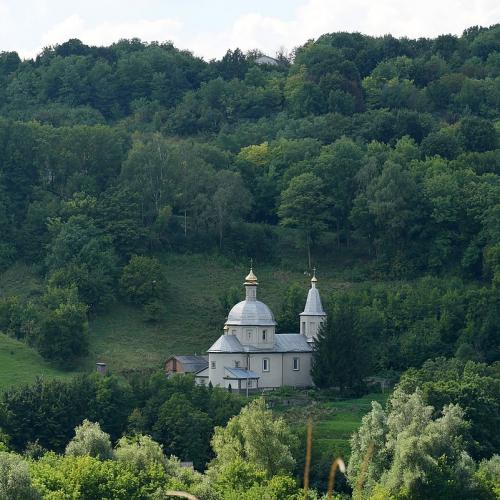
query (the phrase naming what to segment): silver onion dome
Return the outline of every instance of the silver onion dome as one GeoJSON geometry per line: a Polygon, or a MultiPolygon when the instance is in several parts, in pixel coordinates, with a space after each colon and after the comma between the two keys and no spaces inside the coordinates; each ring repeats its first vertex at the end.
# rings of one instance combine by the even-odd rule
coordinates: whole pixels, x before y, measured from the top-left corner
{"type": "Polygon", "coordinates": [[[246,299],[236,304],[229,313],[226,325],[253,326],[275,326],[276,324],[273,313],[267,305],[262,302],[257,300],[257,295],[258,280],[251,267],[249,274],[246,276],[244,285],[246,290],[246,299]]]}
{"type": "Polygon", "coordinates": [[[226,323],[228,325],[263,326],[275,326],[276,324],[273,314],[269,307],[265,304],[257,300],[245,300],[236,304],[229,313],[226,323]]]}

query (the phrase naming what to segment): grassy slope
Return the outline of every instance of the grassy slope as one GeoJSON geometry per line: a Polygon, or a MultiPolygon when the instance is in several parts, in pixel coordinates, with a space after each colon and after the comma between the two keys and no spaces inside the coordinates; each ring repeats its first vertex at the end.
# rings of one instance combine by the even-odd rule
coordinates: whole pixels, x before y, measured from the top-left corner
{"type": "MultiPolygon", "coordinates": [[[[90,354],[82,363],[81,370],[92,370],[98,360],[106,362],[114,373],[130,369],[159,368],[166,358],[173,354],[203,353],[221,335],[225,314],[220,304],[220,296],[232,286],[239,286],[243,297],[242,283],[248,271],[248,262],[236,263],[225,258],[196,255],[169,255],[163,256],[163,261],[168,270],[169,292],[166,302],[166,319],[158,324],[145,323],[141,310],[119,302],[90,319],[90,354]]],[[[299,282],[303,288],[305,301],[310,279],[304,273],[305,268],[294,255],[290,263],[280,265],[256,264],[255,270],[260,282],[258,296],[271,307],[277,317],[279,313],[284,291],[291,282],[299,282]]],[[[23,297],[39,293],[42,287],[39,279],[27,266],[18,263],[0,276],[0,297],[14,294],[23,297]]],[[[33,357],[26,356],[15,365],[3,360],[11,347],[4,338],[1,342],[7,346],[0,353],[0,365],[4,366],[4,385],[25,380],[28,372],[30,379],[41,373],[61,373],[45,364],[40,366],[41,361],[35,351],[23,346],[33,357]]],[[[319,287],[324,296],[333,288],[350,286],[348,272],[345,265],[337,260],[323,262],[319,267],[319,287]]]]}
{"type": "Polygon", "coordinates": [[[328,453],[332,456],[340,456],[348,459],[350,452],[349,440],[352,433],[358,429],[361,423],[362,417],[371,410],[371,401],[378,401],[384,406],[389,394],[374,393],[366,395],[361,398],[357,399],[324,403],[324,406],[332,412],[329,417],[322,418],[316,424],[314,428],[315,433],[313,440],[313,445],[318,447],[321,453],[328,453]]]}
{"type": "Polygon", "coordinates": [[[49,364],[33,349],[25,345],[24,343],[11,338],[3,334],[0,334],[0,392],[14,385],[20,385],[33,382],[37,376],[52,377],[67,377],[73,375],[67,372],[63,372],[54,368],[49,364]]]}
{"type": "MultiPolygon", "coordinates": [[[[58,370],[45,361],[36,351],[25,344],[0,333],[0,391],[4,390],[13,385],[18,385],[33,382],[37,376],[56,377],[69,377],[69,373],[58,370]]],[[[22,297],[26,297],[41,290],[40,282],[29,268],[21,264],[17,264],[0,276],[0,297],[16,294],[22,297]]]]}
{"type": "MultiPolygon", "coordinates": [[[[248,265],[234,263],[222,258],[193,255],[170,255],[163,258],[168,271],[170,289],[166,304],[166,320],[158,325],[143,322],[141,311],[123,304],[117,304],[91,321],[91,352],[87,362],[88,367],[96,361],[106,361],[112,370],[117,371],[130,368],[157,367],[171,354],[203,353],[221,334],[225,315],[218,298],[232,286],[241,286],[248,271],[248,265]]],[[[283,293],[288,285],[296,280],[304,287],[304,304],[306,299],[309,278],[301,270],[285,269],[270,265],[264,265],[254,268],[260,283],[258,296],[271,307],[275,315],[279,314],[283,293]]],[[[334,287],[349,285],[337,279],[333,271],[319,273],[319,286],[324,294],[334,287]]],[[[297,317],[297,332],[299,326],[297,317]]]]}
{"type": "Polygon", "coordinates": [[[312,401],[288,407],[278,404],[274,411],[284,416],[289,423],[299,431],[301,435],[305,435],[305,423],[309,415],[313,420],[313,457],[324,455],[332,458],[339,457],[348,460],[350,453],[349,441],[351,434],[359,428],[363,416],[371,410],[371,401],[379,401],[384,407],[389,394],[372,393],[359,398],[335,401],[321,402],[312,401]]]}

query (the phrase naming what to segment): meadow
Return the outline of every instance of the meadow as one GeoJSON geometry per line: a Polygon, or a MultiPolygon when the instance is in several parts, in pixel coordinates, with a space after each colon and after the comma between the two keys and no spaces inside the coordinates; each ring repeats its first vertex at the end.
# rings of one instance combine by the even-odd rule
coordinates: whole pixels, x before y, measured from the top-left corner
{"type": "MultiPolygon", "coordinates": [[[[239,287],[243,299],[244,293],[242,285],[250,263],[219,256],[188,254],[165,254],[159,256],[168,272],[168,290],[164,316],[160,322],[147,322],[141,309],[119,299],[105,309],[91,315],[89,319],[89,353],[77,367],[77,371],[93,370],[96,362],[106,362],[112,373],[121,373],[125,371],[160,368],[168,357],[174,354],[204,353],[221,333],[226,314],[221,299],[231,287],[239,287]]],[[[35,350],[21,342],[3,335],[0,338],[0,389],[34,380],[38,376],[70,376],[67,372],[46,362],[35,350]]],[[[260,282],[258,297],[272,308],[275,316],[279,315],[285,291],[291,283],[297,283],[303,288],[305,304],[310,277],[305,271],[306,265],[296,256],[280,263],[256,263],[254,269],[260,282]]],[[[0,297],[16,295],[23,300],[43,293],[42,280],[34,268],[18,263],[0,275],[0,297]]],[[[350,279],[349,269],[340,258],[337,262],[324,261],[318,268],[319,287],[324,298],[332,289],[356,286],[350,279]]]]}
{"type": "Polygon", "coordinates": [[[313,424],[312,445],[313,462],[315,457],[330,457],[330,461],[336,457],[340,457],[347,461],[350,454],[350,448],[349,441],[352,433],[360,427],[362,417],[370,411],[372,401],[377,401],[384,406],[389,397],[390,393],[373,392],[358,398],[346,398],[327,397],[319,391],[311,391],[317,396],[321,396],[320,401],[310,396],[309,391],[293,391],[283,396],[271,397],[274,412],[283,416],[288,423],[294,428],[299,436],[306,436],[306,422],[310,416],[313,424]]]}
{"type": "Polygon", "coordinates": [[[66,378],[74,375],[74,372],[65,372],[52,366],[41,357],[39,353],[22,342],[0,333],[0,392],[12,386],[28,384],[32,383],[38,376],[47,377],[53,377],[66,378]]]}

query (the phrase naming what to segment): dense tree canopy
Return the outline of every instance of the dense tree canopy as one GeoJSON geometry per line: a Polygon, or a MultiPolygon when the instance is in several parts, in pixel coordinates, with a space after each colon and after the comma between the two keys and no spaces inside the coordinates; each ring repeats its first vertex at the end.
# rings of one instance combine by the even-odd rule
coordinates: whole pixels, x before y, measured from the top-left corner
{"type": "Polygon", "coordinates": [[[485,499],[494,498],[494,491],[487,482],[481,481],[477,475],[477,467],[467,453],[464,437],[468,426],[464,418],[464,411],[457,405],[446,405],[433,417],[435,408],[425,404],[419,391],[409,394],[396,389],[385,412],[377,402],[373,402],[372,411],[364,417],[361,427],[351,438],[352,452],[348,470],[349,481],[353,488],[353,496],[360,498],[426,498],[430,499],[451,498],[472,498],[485,499]]]}

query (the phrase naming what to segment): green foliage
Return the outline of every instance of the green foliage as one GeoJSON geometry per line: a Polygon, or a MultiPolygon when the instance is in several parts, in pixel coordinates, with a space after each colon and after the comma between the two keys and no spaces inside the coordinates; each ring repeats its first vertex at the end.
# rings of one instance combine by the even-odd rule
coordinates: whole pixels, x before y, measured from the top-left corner
{"type": "Polygon", "coordinates": [[[223,311],[224,317],[227,317],[228,313],[234,305],[242,300],[242,292],[240,288],[235,286],[232,286],[222,294],[219,298],[220,306],[223,311]]]}
{"type": "Polygon", "coordinates": [[[497,430],[499,423],[500,380],[496,365],[491,366],[481,363],[451,359],[438,358],[426,361],[420,369],[410,369],[403,374],[398,385],[401,389],[408,393],[420,388],[423,400],[435,408],[439,408],[452,403],[459,404],[464,411],[465,417],[471,424],[470,431],[469,449],[474,459],[488,457],[499,449],[500,443],[497,430]]]}
{"type": "Polygon", "coordinates": [[[1,404],[4,411],[0,412],[0,427],[10,436],[12,449],[21,450],[30,442],[38,441],[44,448],[62,451],[72,436],[74,428],[85,419],[100,423],[103,430],[111,435],[112,439],[117,439],[123,432],[126,426],[128,416],[132,409],[130,387],[121,383],[113,377],[102,377],[96,374],[77,377],[67,382],[55,380],[47,381],[39,379],[32,385],[10,390],[2,394],[1,404]]]}
{"type": "Polygon", "coordinates": [[[140,434],[129,437],[122,437],[118,442],[114,451],[114,456],[117,461],[123,462],[137,471],[141,471],[149,468],[155,465],[160,465],[165,466],[167,462],[162,447],[149,436],[140,434]]]}
{"type": "Polygon", "coordinates": [[[62,457],[49,453],[30,466],[34,485],[44,498],[78,498],[87,499],[104,497],[122,499],[143,497],[161,488],[165,483],[167,478],[165,473],[160,469],[149,469],[138,475],[131,469],[119,462],[108,460],[103,461],[89,456],[70,456],[62,457]]]}
{"type": "Polygon", "coordinates": [[[95,216],[97,222],[111,238],[115,249],[122,258],[131,256],[136,253],[141,253],[145,249],[148,236],[148,231],[143,225],[140,208],[140,200],[137,192],[129,190],[124,187],[113,187],[104,192],[98,203],[95,216]]]}
{"type": "Polygon", "coordinates": [[[127,265],[123,268],[122,275],[120,279],[120,286],[122,294],[130,301],[135,304],[144,305],[150,303],[155,300],[164,300],[166,295],[168,284],[167,286],[166,270],[157,259],[143,256],[133,256],[127,265]]]}
{"type": "Polygon", "coordinates": [[[260,498],[281,499],[296,499],[303,498],[303,492],[292,477],[284,475],[276,475],[269,479],[266,479],[266,475],[252,464],[244,462],[240,457],[233,461],[223,465],[217,470],[217,474],[213,479],[214,488],[221,493],[222,498],[229,500],[233,499],[235,500],[243,497],[256,500],[260,498]]]}
{"type": "Polygon", "coordinates": [[[470,117],[463,120],[460,125],[460,132],[462,136],[465,149],[469,151],[475,151],[482,152],[495,149],[497,144],[496,132],[492,124],[486,120],[474,117],[470,117]]]}
{"type": "Polygon", "coordinates": [[[109,435],[102,431],[98,423],[93,423],[85,419],[81,425],[75,428],[75,435],[66,447],[65,454],[69,456],[89,456],[104,460],[111,458],[112,454],[112,449],[109,435]]]}
{"type": "Polygon", "coordinates": [[[262,472],[269,478],[276,475],[290,473],[294,465],[292,450],[295,445],[295,438],[282,418],[275,418],[270,410],[266,410],[264,399],[256,399],[243,408],[240,414],[230,419],[225,428],[217,427],[212,440],[212,446],[216,456],[211,466],[216,470],[227,466],[235,461],[240,460],[252,466],[257,470],[262,472]]]}
{"type": "Polygon", "coordinates": [[[183,394],[174,394],[160,407],[158,417],[153,429],[155,438],[164,445],[166,454],[177,456],[186,461],[192,461],[197,469],[203,469],[208,452],[208,447],[212,426],[211,419],[207,414],[193,406],[183,394]]]}
{"type": "Polygon", "coordinates": [[[76,287],[83,301],[93,309],[110,303],[114,298],[117,267],[117,259],[109,237],[103,235],[91,219],[84,215],[71,216],[65,223],[56,222],[53,229],[56,234],[53,240],[50,251],[47,257],[47,263],[52,273],[49,280],[52,285],[62,287],[76,287]]]}
{"type": "MultiPolygon", "coordinates": [[[[102,355],[117,369],[156,364],[174,349],[199,350],[215,336],[214,299],[230,287],[229,273],[207,271],[206,259],[211,252],[245,260],[251,255],[265,266],[271,262],[288,274],[271,285],[273,307],[283,305],[281,328],[293,331],[293,317],[299,309],[299,289],[280,294],[286,282],[304,271],[294,251],[296,235],[308,249],[308,267],[313,261],[335,262],[335,289],[345,276],[374,279],[384,284],[344,287],[352,316],[332,314],[339,327],[325,351],[352,361],[336,374],[351,373],[338,384],[356,385],[371,363],[373,372],[417,367],[437,355],[492,362],[499,359],[498,245],[500,193],[498,151],[499,86],[498,25],[466,29],[462,35],[413,40],[345,33],[326,34],[295,49],[293,62],[279,56],[279,65],[257,65],[258,52],[229,51],[221,60],[206,62],[169,44],[123,40],[108,47],[90,47],[75,39],[44,50],[35,61],[21,60],[15,52],[0,53],[0,270],[21,258],[47,281],[25,294],[18,282],[0,297],[0,330],[12,338],[3,337],[2,367],[16,377],[12,362],[20,350],[13,337],[36,347],[46,358],[65,366],[76,366],[88,352],[102,355]],[[151,255],[173,258],[173,254],[203,253],[203,273],[170,273],[169,284],[177,293],[166,302],[163,288],[149,287],[158,268],[151,255]],[[121,304],[111,307],[120,290],[119,277],[131,271],[127,264],[135,254],[151,261],[137,265],[125,295],[145,308],[140,314],[121,304]],[[217,290],[210,299],[205,295],[207,275],[217,290]],[[87,309],[91,315],[91,343],[87,331],[87,309]],[[338,338],[340,331],[353,332],[349,340],[338,338]],[[412,279],[410,283],[386,283],[391,279],[412,279]],[[430,273],[439,279],[417,279],[430,273]],[[357,351],[370,351],[368,360],[357,351]],[[137,319],[141,313],[150,324],[137,319]]],[[[8,431],[17,450],[41,435],[41,445],[62,451],[69,438],[68,432],[85,418],[99,422],[114,440],[121,435],[133,406],[140,412],[135,424],[151,434],[163,406],[177,394],[210,419],[210,425],[224,425],[241,403],[179,382],[152,380],[132,404],[131,393],[111,377],[81,385],[37,385],[51,403],[44,405],[33,388],[6,400],[8,431]],[[62,410],[74,398],[72,411],[62,410]],[[37,425],[35,403],[41,408],[37,425]]],[[[494,398],[478,387],[495,377],[469,365],[464,388],[451,375],[431,389],[435,411],[459,398],[469,419],[477,456],[489,455],[497,444],[491,435],[492,415],[485,407],[494,398]],[[476,404],[485,419],[470,417],[476,404]]],[[[454,477],[446,461],[432,470],[435,478],[454,477]]],[[[83,468],[114,471],[116,467],[75,460],[83,468]]],[[[102,489],[97,496],[146,494],[102,489]]],[[[209,459],[208,447],[200,444],[199,464],[209,459]]],[[[82,485],[76,480],[63,494],[72,496],[82,485]]],[[[224,309],[237,299],[235,293],[224,296],[224,309]]],[[[378,485],[378,496],[391,495],[386,485],[378,485]]],[[[262,483],[247,494],[264,496],[262,483]]],[[[26,381],[34,369],[21,374],[26,381]]]]}
{"type": "Polygon", "coordinates": [[[87,353],[88,345],[87,307],[78,300],[76,288],[68,289],[49,288],[41,300],[42,304],[38,312],[39,331],[35,340],[41,354],[46,358],[54,361],[60,365],[66,364],[70,365],[87,353]]]}
{"type": "MultiPolygon", "coordinates": [[[[343,359],[364,358],[363,365],[372,365],[372,373],[388,370],[404,370],[410,366],[419,367],[428,359],[439,355],[450,357],[459,352],[466,358],[492,362],[498,359],[497,327],[494,319],[498,314],[498,293],[489,287],[475,288],[454,280],[443,280],[427,277],[410,283],[366,285],[332,294],[329,301],[333,307],[329,317],[329,324],[336,318],[335,305],[340,304],[352,311],[352,315],[344,314],[345,327],[330,330],[328,325],[320,337],[319,346],[323,343],[328,346],[318,352],[318,362],[328,365],[337,356],[343,359]],[[343,346],[352,343],[366,347],[343,353],[343,346]],[[342,328],[348,328],[355,334],[343,336],[342,328]]],[[[347,370],[362,371],[366,368],[347,366],[347,370]]]]}
{"type": "Polygon", "coordinates": [[[351,392],[358,393],[363,390],[363,380],[370,372],[370,361],[369,342],[364,325],[366,325],[365,320],[351,302],[345,298],[339,298],[327,313],[328,317],[326,324],[321,327],[317,341],[314,346],[312,375],[316,386],[323,388],[338,387],[342,393],[351,392]]]}
{"type": "Polygon", "coordinates": [[[20,457],[12,453],[7,453],[0,450],[0,498],[16,500],[35,500],[41,497],[32,484],[29,468],[27,463],[23,461],[20,457]]]}
{"type": "Polygon", "coordinates": [[[282,197],[278,213],[283,225],[299,228],[302,234],[307,250],[309,267],[311,267],[311,246],[322,230],[326,229],[326,210],[327,206],[325,197],[323,193],[323,185],[320,179],[312,173],[304,173],[292,179],[287,189],[282,193],[282,197]]]}
{"type": "Polygon", "coordinates": [[[446,405],[437,417],[433,417],[434,407],[424,405],[420,391],[408,395],[398,388],[394,393],[385,412],[374,402],[372,412],[364,417],[361,428],[353,436],[351,444],[352,452],[348,470],[349,481],[354,489],[353,495],[368,499],[373,490],[376,499],[381,491],[398,498],[482,498],[473,477],[476,466],[465,450],[463,435],[468,430],[462,409],[457,405],[446,405]]]}
{"type": "Polygon", "coordinates": [[[500,494],[500,455],[495,455],[490,459],[481,461],[475,474],[475,478],[485,491],[490,493],[491,498],[497,498],[500,494]]]}

